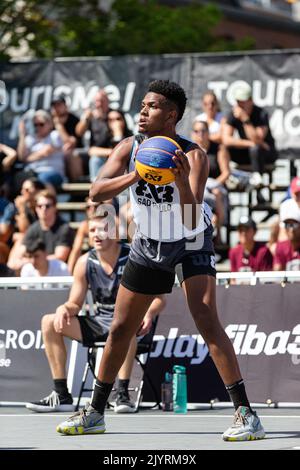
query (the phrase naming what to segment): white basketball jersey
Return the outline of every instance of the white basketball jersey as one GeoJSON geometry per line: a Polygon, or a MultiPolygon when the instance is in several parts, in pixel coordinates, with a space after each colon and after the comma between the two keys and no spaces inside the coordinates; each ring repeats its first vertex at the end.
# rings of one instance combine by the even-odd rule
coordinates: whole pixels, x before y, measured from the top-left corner
{"type": "MultiPolygon", "coordinates": [[[[198,205],[200,215],[197,227],[193,230],[189,230],[183,225],[179,191],[175,183],[170,183],[163,186],[156,186],[148,183],[142,179],[130,187],[130,198],[133,217],[138,231],[143,235],[149,238],[163,242],[170,242],[177,241],[184,238],[190,238],[204,231],[211,223],[212,211],[205,202],[198,205]]],[[[139,143],[135,140],[131,154],[129,164],[129,172],[135,170],[135,154],[139,143]]],[[[187,206],[185,209],[185,216],[187,220],[191,220],[192,208],[187,206]]]]}

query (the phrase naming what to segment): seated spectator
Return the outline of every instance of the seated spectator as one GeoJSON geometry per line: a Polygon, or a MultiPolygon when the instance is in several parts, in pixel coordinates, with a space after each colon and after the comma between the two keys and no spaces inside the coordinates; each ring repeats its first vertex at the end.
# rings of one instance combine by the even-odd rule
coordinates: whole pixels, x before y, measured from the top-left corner
{"type": "Polygon", "coordinates": [[[263,181],[262,176],[265,164],[274,163],[277,156],[274,139],[269,126],[269,120],[267,112],[263,109],[255,105],[252,99],[252,94],[251,87],[246,83],[235,88],[234,97],[236,103],[227,117],[223,131],[223,142],[229,152],[231,160],[241,165],[251,164],[253,173],[250,180],[251,185],[257,188],[257,197],[258,203],[264,203],[265,201],[260,191],[261,186],[263,181]]]}
{"type": "Polygon", "coordinates": [[[1,242],[0,243],[0,277],[13,277],[15,276],[15,272],[8,267],[6,263],[7,263],[8,256],[9,252],[9,248],[5,243],[1,242]]]}
{"type": "Polygon", "coordinates": [[[278,242],[276,248],[274,260],[274,270],[279,271],[283,270],[290,271],[300,271],[300,209],[294,200],[284,202],[286,203],[283,211],[281,207],[280,215],[280,219],[286,230],[288,240],[278,242]]]}
{"type": "Polygon", "coordinates": [[[83,146],[81,137],[76,135],[76,127],[79,121],[78,117],[69,111],[65,98],[62,94],[57,96],[54,96],[51,102],[51,113],[54,125],[64,143],[63,148],[65,159],[67,175],[71,181],[77,181],[84,173],[83,166],[83,162],[79,154],[76,150],[78,148],[82,148],[83,146]]]}
{"type": "MultiPolygon", "coordinates": [[[[207,144],[208,148],[207,152],[209,155],[212,177],[216,179],[219,183],[224,184],[230,175],[230,170],[229,163],[230,159],[229,154],[222,142],[222,131],[225,121],[223,114],[220,110],[220,106],[216,96],[211,90],[209,90],[203,94],[202,103],[203,112],[194,118],[194,130],[197,126],[197,122],[206,122],[208,126],[209,145],[207,144]]],[[[193,131],[197,134],[197,131],[193,131]]]]}
{"type": "Polygon", "coordinates": [[[56,259],[48,259],[45,242],[41,239],[37,239],[33,240],[28,240],[25,246],[26,248],[25,256],[28,260],[28,263],[24,264],[21,270],[20,277],[31,277],[54,276],[69,276],[70,274],[68,269],[67,264],[60,260],[56,259]]]}
{"type": "Polygon", "coordinates": [[[256,224],[250,217],[245,216],[240,219],[238,227],[239,244],[230,250],[229,254],[230,264],[230,270],[233,272],[254,271],[272,271],[273,257],[268,247],[262,242],[255,241],[255,236],[257,229],[256,224]]]}
{"type": "Polygon", "coordinates": [[[108,125],[111,137],[111,143],[113,147],[119,143],[124,138],[132,136],[132,132],[129,130],[124,114],[121,110],[111,110],[108,112],[107,119],[108,125]]]}
{"type": "Polygon", "coordinates": [[[66,262],[70,253],[73,241],[73,232],[68,223],[63,220],[57,211],[56,202],[56,197],[52,192],[45,190],[38,193],[36,201],[36,211],[38,216],[38,220],[34,224],[30,226],[25,235],[23,242],[24,248],[24,252],[31,240],[42,239],[45,243],[48,259],[55,258],[66,262]]]}
{"type": "Polygon", "coordinates": [[[13,244],[9,254],[8,262],[8,266],[12,269],[18,272],[22,266],[24,253],[23,240],[25,234],[28,228],[37,220],[36,207],[36,199],[37,193],[45,188],[45,185],[35,177],[31,177],[23,182],[20,195],[16,197],[14,201],[15,207],[15,219],[17,231],[15,231],[12,238],[13,244]]]}
{"type": "Polygon", "coordinates": [[[8,146],[1,143],[0,144],[0,179],[5,183],[10,183],[13,166],[17,159],[17,154],[16,150],[8,146]]]}
{"type": "Polygon", "coordinates": [[[112,150],[111,133],[108,124],[107,117],[109,110],[109,101],[105,90],[99,90],[94,98],[94,107],[86,110],[85,111],[76,127],[76,134],[80,137],[82,137],[88,129],[90,132],[90,143],[88,151],[89,159],[89,172],[91,181],[94,181],[100,169],[104,164],[106,160],[109,156],[112,150]]]}
{"type": "MultiPolygon", "coordinates": [[[[116,298],[123,270],[129,256],[129,247],[118,243],[117,240],[101,235],[106,233],[106,220],[101,217],[95,217],[89,223],[89,229],[94,248],[77,260],[74,272],[74,280],[68,300],[62,305],[58,307],[55,313],[45,315],[42,320],[42,331],[45,348],[53,380],[54,391],[45,398],[39,401],[27,403],[26,408],[38,412],[61,411],[69,411],[74,409],[72,396],[67,386],[66,363],[67,358],[64,337],[72,338],[86,346],[92,346],[95,341],[106,341],[113,318],[116,298]],[[89,288],[91,290],[93,302],[96,307],[95,316],[88,316],[80,315],[89,288]]],[[[133,337],[127,355],[118,375],[117,394],[115,413],[131,413],[136,411],[128,392],[129,382],[137,346],[137,338],[133,337]]],[[[154,298],[144,318],[138,333],[140,337],[148,333],[151,329],[153,319],[161,312],[165,305],[164,296],[159,296],[154,298]]]]}
{"type": "Polygon", "coordinates": [[[18,156],[24,164],[24,173],[29,172],[33,175],[37,176],[39,180],[46,185],[51,184],[58,190],[65,178],[63,145],[68,142],[69,139],[63,140],[57,130],[53,130],[53,122],[50,114],[43,110],[37,110],[34,115],[33,121],[35,132],[34,136],[30,135],[26,135],[26,131],[24,121],[20,120],[19,131],[18,156]]]}
{"type": "Polygon", "coordinates": [[[0,242],[9,243],[13,232],[14,227],[14,223],[15,209],[14,205],[6,196],[5,183],[2,179],[0,182],[0,242]]]}
{"type": "Polygon", "coordinates": [[[215,242],[220,245],[221,241],[221,228],[224,224],[226,219],[226,210],[228,206],[228,199],[227,192],[222,182],[226,181],[229,174],[229,163],[227,160],[220,162],[224,155],[225,154],[221,154],[217,158],[217,147],[211,144],[209,136],[208,123],[204,121],[195,121],[193,127],[192,136],[192,140],[202,148],[206,150],[210,164],[209,167],[209,176],[205,187],[204,200],[209,204],[215,215],[216,220],[214,224],[216,227],[217,232],[215,242]],[[224,175],[222,178],[222,171],[224,175]]]}

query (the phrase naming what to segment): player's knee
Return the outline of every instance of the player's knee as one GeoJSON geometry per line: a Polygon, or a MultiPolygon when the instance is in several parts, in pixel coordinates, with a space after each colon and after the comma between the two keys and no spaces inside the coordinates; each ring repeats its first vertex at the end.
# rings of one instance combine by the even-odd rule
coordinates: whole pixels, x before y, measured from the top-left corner
{"type": "Polygon", "coordinates": [[[42,317],[41,325],[42,333],[44,334],[48,334],[54,331],[54,326],[53,328],[54,320],[54,314],[47,314],[42,317]]]}
{"type": "Polygon", "coordinates": [[[128,327],[125,323],[117,321],[113,321],[112,325],[111,326],[110,333],[112,341],[117,342],[123,341],[126,340],[131,337],[128,333],[128,327]]]}

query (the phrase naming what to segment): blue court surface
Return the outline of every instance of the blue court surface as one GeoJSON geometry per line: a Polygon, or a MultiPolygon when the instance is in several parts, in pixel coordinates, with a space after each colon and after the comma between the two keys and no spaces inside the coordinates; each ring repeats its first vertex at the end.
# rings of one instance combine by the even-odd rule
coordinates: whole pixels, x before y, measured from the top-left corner
{"type": "Polygon", "coordinates": [[[300,410],[291,408],[263,408],[257,410],[266,431],[266,439],[259,441],[230,443],[221,441],[222,432],[232,424],[233,410],[226,408],[222,409],[200,410],[189,411],[186,415],[177,415],[155,410],[143,410],[136,414],[123,414],[118,415],[109,410],[106,415],[106,433],[101,435],[71,436],[61,436],[55,431],[56,426],[69,415],[64,413],[48,414],[41,414],[33,413],[23,408],[0,407],[0,450],[99,450],[125,450],[134,452],[134,450],[202,450],[206,449],[227,450],[237,449],[242,450],[300,450],[300,410]]]}

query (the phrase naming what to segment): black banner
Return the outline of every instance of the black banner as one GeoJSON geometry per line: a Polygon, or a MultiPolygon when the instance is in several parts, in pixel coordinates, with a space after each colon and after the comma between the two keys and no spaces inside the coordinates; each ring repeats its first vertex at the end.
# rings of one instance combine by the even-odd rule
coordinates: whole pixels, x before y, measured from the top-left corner
{"type": "Polygon", "coordinates": [[[63,59],[23,63],[0,64],[0,78],[6,86],[6,92],[0,86],[0,141],[16,146],[18,135],[18,120],[25,115],[29,129],[32,111],[39,108],[49,109],[53,93],[63,93],[68,99],[71,111],[78,115],[90,104],[98,87],[106,88],[112,108],[121,108],[125,113],[129,125],[134,131],[137,120],[141,100],[150,81],[157,78],[174,80],[185,88],[188,98],[188,104],[185,116],[178,128],[179,132],[189,135],[193,118],[201,111],[200,98],[205,90],[212,89],[220,100],[222,111],[227,112],[233,103],[233,91],[240,81],[245,81],[252,86],[254,102],[259,106],[266,108],[269,113],[271,128],[279,149],[291,148],[296,149],[300,147],[300,58],[299,51],[294,52],[254,53],[240,54],[141,56],[126,56],[113,58],[63,59]]]}
{"type": "MultiPolygon", "coordinates": [[[[297,283],[284,286],[274,284],[270,285],[217,287],[217,299],[220,319],[234,346],[251,401],[264,403],[269,399],[273,402],[299,402],[300,358],[300,324],[299,315],[300,293],[297,283]]],[[[0,353],[0,401],[26,401],[40,398],[52,390],[52,382],[40,332],[40,321],[43,314],[53,312],[57,306],[67,299],[67,290],[35,291],[18,291],[9,289],[1,292],[0,353]]],[[[209,355],[208,349],[196,328],[187,307],[181,288],[175,287],[172,293],[167,296],[167,307],[160,317],[156,332],[154,348],[151,354],[148,371],[159,395],[165,372],[172,370],[173,365],[177,364],[187,366],[188,401],[198,403],[208,402],[216,398],[222,401],[228,401],[228,395],[209,355]]],[[[86,349],[74,342],[72,351],[69,355],[70,362],[68,382],[74,396],[78,395],[80,383],[86,357],[86,349]]],[[[144,393],[144,401],[153,401],[154,398],[146,382],[144,393]]],[[[132,382],[136,386],[135,375],[132,382]]]]}

